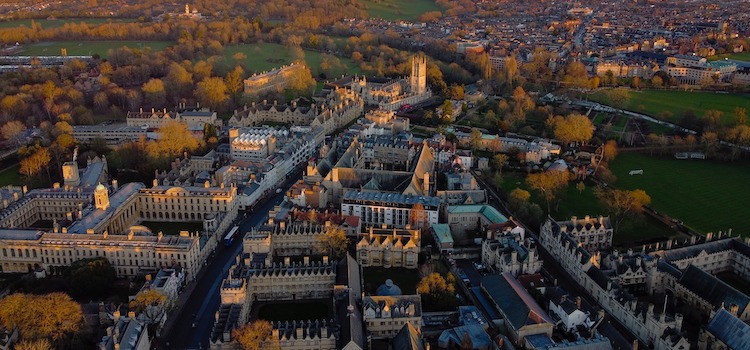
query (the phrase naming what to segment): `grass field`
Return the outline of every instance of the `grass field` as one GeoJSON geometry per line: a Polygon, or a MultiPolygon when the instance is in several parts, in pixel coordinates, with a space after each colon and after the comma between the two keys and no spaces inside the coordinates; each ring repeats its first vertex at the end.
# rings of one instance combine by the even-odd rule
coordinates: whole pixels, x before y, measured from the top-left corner
{"type": "MultiPolygon", "coordinates": [[[[651,217],[645,217],[641,220],[623,222],[613,238],[613,245],[625,247],[634,246],[650,241],[663,241],[680,235],[666,225],[651,217]]],[[[583,217],[587,215],[593,216],[606,215],[593,192],[594,184],[588,184],[582,193],[576,189],[574,181],[567,189],[557,209],[553,207],[551,215],[555,220],[569,220],[571,216],[583,217]]],[[[546,203],[536,192],[529,190],[523,178],[505,175],[502,188],[508,193],[514,189],[519,188],[529,191],[532,195],[532,201],[539,204],[546,211],[546,203]]]]}
{"type": "MultiPolygon", "coordinates": [[[[224,56],[227,62],[234,62],[233,55],[240,52],[245,54],[246,58],[245,61],[253,71],[258,73],[276,68],[291,63],[294,59],[292,51],[285,46],[273,43],[265,43],[261,44],[252,44],[234,45],[225,47],[224,56]]],[[[322,56],[321,52],[305,50],[305,54],[304,58],[307,64],[315,77],[320,73],[320,65],[322,61],[322,56]]],[[[342,66],[334,70],[336,75],[347,74],[355,74],[360,73],[359,67],[349,58],[344,58],[338,57],[342,66]]]]}
{"type": "Polygon", "coordinates": [[[643,189],[651,196],[653,208],[670,216],[681,220],[688,226],[702,233],[724,231],[732,227],[734,234],[750,235],[750,222],[745,218],[746,208],[750,207],[750,188],[747,183],[750,172],[750,163],[718,163],[705,160],[679,160],[672,158],[659,158],[633,153],[621,153],[611,164],[611,169],[618,178],[616,186],[625,189],[643,189]],[[627,173],[633,169],[644,169],[644,175],[631,176],[627,173]]]}
{"type": "Polygon", "coordinates": [[[426,12],[435,11],[440,11],[441,9],[434,1],[430,0],[363,0],[363,3],[367,5],[368,13],[370,16],[392,21],[399,20],[417,20],[420,15],[426,12]]]}
{"type": "Polygon", "coordinates": [[[726,58],[732,60],[745,61],[750,62],[750,52],[743,52],[741,53],[736,53],[724,54],[715,56],[711,56],[706,59],[709,61],[722,60],[726,58]]]}
{"type": "Polygon", "coordinates": [[[17,52],[13,55],[24,56],[28,56],[61,55],[61,48],[66,48],[68,56],[87,55],[91,55],[98,54],[103,57],[105,57],[109,49],[114,49],[126,46],[135,49],[140,49],[149,48],[155,51],[160,51],[165,49],[166,47],[174,45],[174,42],[168,41],[85,41],[83,42],[42,42],[25,45],[17,52]]]}
{"type": "MultiPolygon", "coordinates": [[[[35,23],[40,24],[42,29],[57,28],[69,23],[86,23],[90,25],[94,25],[112,22],[115,23],[124,23],[135,22],[137,19],[129,18],[68,18],[66,19],[56,19],[52,20],[40,19],[34,19],[35,23]]],[[[23,27],[31,28],[32,19],[20,19],[22,20],[0,21],[0,29],[23,27]]]]}
{"type": "MultiPolygon", "coordinates": [[[[745,95],[703,92],[655,90],[629,91],[630,100],[625,109],[642,113],[661,119],[664,111],[670,112],[672,116],[667,119],[673,122],[679,121],[683,112],[691,109],[699,117],[703,116],[707,110],[718,110],[723,112],[722,121],[726,124],[731,123],[734,109],[738,107],[750,110],[750,96],[745,95]]],[[[601,96],[595,93],[590,96],[592,100],[602,101],[601,96]]]]}
{"type": "Polygon", "coordinates": [[[22,185],[23,182],[19,173],[20,165],[16,163],[16,165],[10,167],[1,172],[0,173],[0,187],[11,185],[22,185]]]}

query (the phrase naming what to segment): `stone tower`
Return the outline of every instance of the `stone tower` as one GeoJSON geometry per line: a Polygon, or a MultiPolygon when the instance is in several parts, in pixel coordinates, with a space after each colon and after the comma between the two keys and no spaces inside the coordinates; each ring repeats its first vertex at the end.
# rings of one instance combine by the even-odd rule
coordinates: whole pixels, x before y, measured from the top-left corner
{"type": "Polygon", "coordinates": [[[100,183],[96,187],[94,193],[94,197],[95,205],[96,209],[106,210],[109,206],[108,189],[100,183]]]}
{"type": "Polygon", "coordinates": [[[412,67],[410,79],[410,92],[413,94],[421,94],[425,93],[427,89],[426,80],[426,73],[427,67],[426,60],[425,56],[420,55],[412,58],[412,67]]]}

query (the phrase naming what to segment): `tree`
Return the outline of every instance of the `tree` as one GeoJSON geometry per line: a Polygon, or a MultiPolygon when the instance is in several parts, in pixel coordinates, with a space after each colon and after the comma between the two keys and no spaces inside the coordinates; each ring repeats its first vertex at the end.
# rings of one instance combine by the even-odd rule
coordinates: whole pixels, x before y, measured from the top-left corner
{"type": "Polygon", "coordinates": [[[496,154],[493,158],[493,166],[494,166],[496,170],[501,172],[503,167],[507,162],[509,158],[507,155],[503,154],[496,154]]]}
{"type": "Polygon", "coordinates": [[[518,188],[516,188],[510,192],[509,197],[509,204],[512,210],[517,210],[525,204],[529,202],[531,195],[528,191],[518,188]]]}
{"type": "Polygon", "coordinates": [[[705,130],[715,131],[722,117],[723,113],[717,110],[707,110],[704,115],[704,118],[705,130]]]}
{"type": "Polygon", "coordinates": [[[216,77],[209,77],[198,83],[195,93],[196,98],[198,99],[200,103],[216,111],[222,111],[225,109],[229,96],[227,87],[223,79],[216,77]]]}
{"type": "Polygon", "coordinates": [[[594,130],[594,126],[589,118],[581,114],[573,113],[564,118],[555,118],[554,133],[556,138],[566,143],[586,143],[592,138],[594,130]]]}
{"type": "Polygon", "coordinates": [[[34,340],[24,340],[16,344],[14,350],[49,350],[53,348],[49,340],[44,338],[34,340]]]}
{"type": "Polygon", "coordinates": [[[620,111],[627,106],[630,100],[630,96],[629,91],[625,88],[616,88],[602,91],[604,103],[620,111]]]}
{"type": "Polygon", "coordinates": [[[452,122],[453,116],[453,105],[451,101],[446,99],[443,103],[440,108],[441,116],[441,121],[444,123],[448,124],[452,122]]]}
{"type": "Polygon", "coordinates": [[[415,228],[424,228],[428,221],[427,222],[426,212],[423,205],[421,203],[417,203],[412,206],[410,213],[410,222],[411,226],[415,228]]]}
{"type": "Polygon", "coordinates": [[[482,139],[482,132],[478,129],[472,129],[470,136],[471,144],[472,149],[477,150],[480,148],[482,139]]]}
{"type": "Polygon", "coordinates": [[[48,170],[51,158],[48,148],[41,147],[28,157],[25,158],[20,161],[20,172],[26,176],[31,177],[37,175],[40,171],[44,169],[48,170]]]}
{"type": "Polygon", "coordinates": [[[518,65],[515,56],[511,55],[505,59],[505,70],[506,78],[510,87],[513,88],[513,84],[518,74],[518,65]]]}
{"type": "Polygon", "coordinates": [[[278,339],[273,339],[271,338],[273,328],[271,323],[265,320],[261,320],[259,319],[245,325],[245,326],[232,330],[232,338],[238,342],[243,350],[263,350],[280,349],[278,339]]]}
{"type": "Polygon", "coordinates": [[[608,140],[602,147],[603,156],[605,160],[605,161],[609,161],[614,160],[618,153],[617,141],[613,140],[608,140]]]}
{"type": "Polygon", "coordinates": [[[72,263],[68,271],[71,295],[78,299],[83,299],[98,300],[106,297],[110,287],[116,278],[116,273],[114,268],[108,260],[102,256],[98,258],[86,259],[78,260],[72,263]]]}
{"type": "Polygon", "coordinates": [[[317,245],[319,250],[326,253],[329,253],[333,259],[338,259],[344,257],[348,249],[349,239],[347,238],[343,229],[336,226],[330,226],[326,228],[324,233],[318,237],[317,245]]]}
{"type": "Polygon", "coordinates": [[[200,145],[200,140],[194,137],[187,128],[187,124],[176,121],[171,121],[162,125],[158,132],[159,136],[158,140],[148,144],[147,149],[149,154],[155,159],[162,157],[170,159],[182,155],[183,152],[194,152],[200,145]]]}
{"type": "Polygon", "coordinates": [[[145,291],[138,293],[134,299],[129,304],[129,310],[134,311],[136,315],[143,315],[147,324],[153,324],[158,322],[161,317],[167,310],[167,304],[166,306],[167,297],[159,291],[155,289],[149,289],[145,291]]]}
{"type": "Polygon", "coordinates": [[[241,66],[236,66],[232,71],[228,72],[225,78],[225,83],[228,91],[234,103],[238,103],[240,95],[243,90],[244,84],[243,78],[244,72],[241,66]]]}
{"type": "Polygon", "coordinates": [[[144,96],[145,102],[149,105],[153,107],[159,108],[165,105],[166,101],[166,91],[164,82],[160,79],[152,78],[148,82],[144,83],[142,89],[144,96]]]}
{"type": "Polygon", "coordinates": [[[717,133],[709,131],[705,131],[701,136],[700,142],[706,155],[710,156],[714,155],[719,146],[719,142],[717,133]]]}
{"type": "Polygon", "coordinates": [[[651,81],[653,86],[658,87],[659,87],[663,85],[663,79],[657,75],[654,75],[651,81]]]}
{"type": "Polygon", "coordinates": [[[21,134],[26,130],[26,126],[21,122],[16,120],[12,120],[3,125],[0,129],[0,132],[5,139],[9,141],[13,141],[17,145],[19,145],[21,134]]]}
{"type": "Polygon", "coordinates": [[[595,194],[603,206],[610,214],[614,219],[614,230],[617,231],[621,222],[627,217],[636,215],[642,213],[643,207],[651,203],[651,198],[646,192],[640,189],[632,190],[625,190],[597,188],[595,194]]]}
{"type": "Polygon", "coordinates": [[[436,305],[437,308],[442,309],[449,309],[457,302],[454,296],[455,292],[455,279],[451,273],[447,279],[445,278],[438,273],[431,273],[421,279],[417,286],[417,291],[422,297],[423,304],[428,305],[436,305]]]}
{"type": "Polygon", "coordinates": [[[311,72],[307,65],[303,63],[299,63],[299,67],[293,70],[290,76],[288,77],[286,89],[293,95],[299,95],[312,92],[311,91],[315,85],[315,81],[312,76],[311,72]]]}
{"type": "Polygon", "coordinates": [[[166,82],[169,89],[169,93],[173,103],[178,102],[180,97],[185,97],[191,91],[193,84],[193,79],[192,74],[179,64],[177,62],[170,64],[166,78],[166,82]]]}
{"type": "Polygon", "coordinates": [[[551,203],[557,200],[567,186],[570,179],[570,173],[567,171],[547,171],[541,173],[531,174],[527,177],[526,182],[529,188],[538,192],[542,195],[546,202],[547,206],[547,212],[550,213],[551,203]]]}
{"type": "Polygon", "coordinates": [[[0,321],[6,329],[13,329],[14,326],[18,328],[21,337],[26,340],[49,338],[54,342],[62,341],[68,335],[78,331],[83,320],[83,315],[80,305],[72,300],[66,293],[53,293],[41,295],[32,295],[17,293],[0,299],[0,321]]]}
{"type": "Polygon", "coordinates": [[[51,111],[55,103],[55,99],[62,94],[62,90],[51,80],[47,80],[41,87],[41,91],[43,96],[43,102],[44,108],[47,113],[48,118],[51,120],[51,111]]]}
{"type": "Polygon", "coordinates": [[[450,88],[449,93],[450,99],[455,100],[463,100],[465,96],[465,89],[463,85],[453,84],[450,88]]]}
{"type": "Polygon", "coordinates": [[[583,194],[582,193],[586,188],[586,187],[583,181],[579,181],[576,185],[576,188],[579,192],[579,194],[583,194]]]}
{"type": "Polygon", "coordinates": [[[736,126],[747,124],[748,119],[747,118],[747,111],[745,108],[737,107],[733,110],[733,114],[734,120],[736,126]]]}

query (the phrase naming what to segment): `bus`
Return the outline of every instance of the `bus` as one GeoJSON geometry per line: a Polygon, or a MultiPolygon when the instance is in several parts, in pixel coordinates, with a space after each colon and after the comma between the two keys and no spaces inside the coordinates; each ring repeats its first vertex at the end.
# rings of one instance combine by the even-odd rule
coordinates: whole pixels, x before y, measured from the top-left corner
{"type": "Polygon", "coordinates": [[[239,230],[239,226],[234,226],[227,234],[224,239],[224,245],[228,247],[229,246],[231,246],[239,230]]]}

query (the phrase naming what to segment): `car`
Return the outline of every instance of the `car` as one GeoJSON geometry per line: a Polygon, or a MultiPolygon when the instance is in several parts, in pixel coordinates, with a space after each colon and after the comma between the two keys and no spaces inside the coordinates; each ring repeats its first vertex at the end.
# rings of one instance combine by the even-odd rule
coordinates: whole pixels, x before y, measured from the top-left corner
{"type": "Polygon", "coordinates": [[[282,192],[282,190],[283,189],[279,188],[277,189],[276,190],[277,195],[278,194],[282,192]]]}

